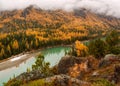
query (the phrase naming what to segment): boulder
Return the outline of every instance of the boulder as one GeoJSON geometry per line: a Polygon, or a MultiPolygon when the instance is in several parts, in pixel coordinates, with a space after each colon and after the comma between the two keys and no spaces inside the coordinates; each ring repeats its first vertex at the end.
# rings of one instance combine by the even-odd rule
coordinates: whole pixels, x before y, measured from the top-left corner
{"type": "Polygon", "coordinates": [[[104,58],[104,60],[117,60],[118,58],[118,56],[113,54],[107,54],[104,58]]]}
{"type": "Polygon", "coordinates": [[[112,63],[119,60],[119,57],[117,55],[111,54],[106,55],[102,60],[101,60],[99,64],[99,69],[101,67],[105,67],[110,65],[112,63]]]}
{"type": "Polygon", "coordinates": [[[62,74],[58,75],[57,75],[47,78],[45,78],[45,82],[52,82],[55,84],[52,86],[90,86],[90,83],[76,79],[77,78],[73,78],[69,76],[62,74]]]}
{"type": "Polygon", "coordinates": [[[111,63],[112,62],[108,60],[104,60],[104,59],[100,61],[98,66],[99,68],[109,66],[111,63]]]}
{"type": "Polygon", "coordinates": [[[25,72],[16,77],[17,80],[21,80],[26,82],[37,79],[44,78],[45,78],[45,75],[41,74],[39,70],[35,70],[30,72],[25,72]]]}
{"type": "Polygon", "coordinates": [[[64,56],[60,61],[58,64],[58,73],[61,74],[65,74],[69,72],[69,68],[73,66],[75,65],[73,64],[79,64],[83,62],[84,62],[85,59],[80,59],[82,58],[66,55],[68,56],[64,56]]]}

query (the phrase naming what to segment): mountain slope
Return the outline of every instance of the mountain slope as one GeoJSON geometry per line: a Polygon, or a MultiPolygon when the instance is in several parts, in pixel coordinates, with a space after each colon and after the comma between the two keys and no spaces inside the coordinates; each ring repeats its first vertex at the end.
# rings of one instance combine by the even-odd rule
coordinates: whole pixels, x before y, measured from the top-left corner
{"type": "Polygon", "coordinates": [[[115,17],[106,16],[98,14],[93,13],[85,9],[75,10],[73,11],[75,12],[67,12],[60,10],[43,10],[39,8],[37,8],[33,6],[30,6],[25,9],[21,10],[6,11],[0,12],[0,59],[4,59],[16,54],[26,51],[30,51],[34,49],[38,49],[42,47],[52,46],[64,44],[70,44],[76,41],[77,40],[85,40],[92,39],[96,37],[100,37],[104,36],[110,31],[113,29],[117,29],[119,30],[120,23],[120,19],[114,18],[115,17]]]}
{"type": "Polygon", "coordinates": [[[0,31],[5,32],[12,31],[14,28],[14,31],[17,30],[33,28],[39,28],[60,29],[74,29],[72,28],[78,29],[76,28],[87,29],[85,28],[92,30],[96,29],[101,30],[107,30],[107,29],[112,27],[113,28],[118,28],[120,24],[120,20],[116,18],[108,16],[101,15],[93,13],[85,9],[77,10],[76,10],[73,12],[67,12],[60,10],[51,11],[49,10],[44,10],[37,8],[35,8],[34,6],[30,6],[23,10],[5,11],[0,13],[0,29],[1,27],[0,31]]]}

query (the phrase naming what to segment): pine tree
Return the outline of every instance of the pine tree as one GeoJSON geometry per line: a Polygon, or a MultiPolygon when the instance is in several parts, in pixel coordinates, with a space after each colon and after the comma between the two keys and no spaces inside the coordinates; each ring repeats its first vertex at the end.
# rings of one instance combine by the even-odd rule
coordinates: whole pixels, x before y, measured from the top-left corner
{"type": "Polygon", "coordinates": [[[5,52],[3,48],[2,48],[0,52],[0,59],[4,59],[5,55],[5,52]]]}
{"type": "Polygon", "coordinates": [[[119,41],[119,36],[117,31],[113,30],[106,38],[106,41],[109,46],[114,46],[118,44],[120,40],[119,41]]]}
{"type": "Polygon", "coordinates": [[[106,37],[107,49],[107,53],[118,54],[120,54],[120,46],[117,46],[119,43],[120,42],[118,32],[114,30],[106,37]]]}
{"type": "Polygon", "coordinates": [[[106,49],[105,46],[106,46],[104,42],[105,41],[103,41],[99,38],[95,40],[90,42],[88,46],[89,48],[89,53],[93,55],[97,58],[98,58],[98,59],[103,57],[104,56],[106,52],[105,53],[106,49]]]}
{"type": "Polygon", "coordinates": [[[27,49],[28,51],[30,47],[30,45],[29,47],[28,40],[25,45],[27,49]]]}
{"type": "Polygon", "coordinates": [[[11,54],[11,49],[9,45],[7,47],[7,51],[10,56],[11,54]]]}

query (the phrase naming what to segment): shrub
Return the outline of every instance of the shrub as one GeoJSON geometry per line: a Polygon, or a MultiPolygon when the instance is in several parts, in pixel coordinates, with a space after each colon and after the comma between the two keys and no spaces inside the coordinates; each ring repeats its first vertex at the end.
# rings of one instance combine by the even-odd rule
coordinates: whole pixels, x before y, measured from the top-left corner
{"type": "Polygon", "coordinates": [[[23,85],[23,82],[19,80],[13,79],[11,80],[10,80],[6,83],[4,83],[4,86],[21,86],[22,83],[23,85]]]}
{"type": "Polygon", "coordinates": [[[99,39],[97,39],[93,41],[90,41],[89,46],[88,44],[89,49],[89,53],[93,55],[97,58],[99,59],[100,58],[104,56],[105,54],[106,49],[105,46],[106,46],[103,40],[99,39]]]}
{"type": "Polygon", "coordinates": [[[32,81],[26,84],[22,85],[23,86],[53,86],[54,85],[53,82],[45,82],[45,80],[43,79],[38,80],[32,81]]]}
{"type": "Polygon", "coordinates": [[[107,80],[103,79],[99,79],[101,80],[95,80],[97,81],[93,82],[92,86],[116,86],[114,85],[107,80]]]}
{"type": "Polygon", "coordinates": [[[52,75],[52,72],[49,66],[50,66],[50,63],[49,62],[45,62],[44,60],[44,56],[43,56],[40,54],[39,54],[36,61],[34,65],[32,65],[32,70],[40,70],[40,72],[46,76],[46,77],[52,75]]]}
{"type": "Polygon", "coordinates": [[[106,37],[106,41],[105,39],[107,46],[107,53],[119,54],[120,52],[120,46],[117,46],[119,43],[120,42],[118,33],[116,33],[118,32],[114,30],[106,37]]]}
{"type": "Polygon", "coordinates": [[[117,31],[113,30],[106,38],[106,41],[109,46],[114,46],[118,44],[119,42],[119,36],[117,31]]]}

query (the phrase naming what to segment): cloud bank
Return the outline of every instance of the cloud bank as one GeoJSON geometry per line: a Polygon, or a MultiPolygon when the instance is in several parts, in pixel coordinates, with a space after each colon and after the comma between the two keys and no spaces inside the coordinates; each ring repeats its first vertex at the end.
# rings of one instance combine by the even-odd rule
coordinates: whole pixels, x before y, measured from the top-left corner
{"type": "Polygon", "coordinates": [[[120,4],[119,6],[120,0],[0,0],[0,11],[9,10],[19,9],[23,9],[29,6],[30,5],[36,5],[41,8],[44,9],[48,10],[47,9],[53,10],[56,9],[61,9],[69,11],[71,11],[75,9],[85,8],[98,13],[103,13],[107,15],[112,15],[116,17],[120,18],[120,4]]]}

